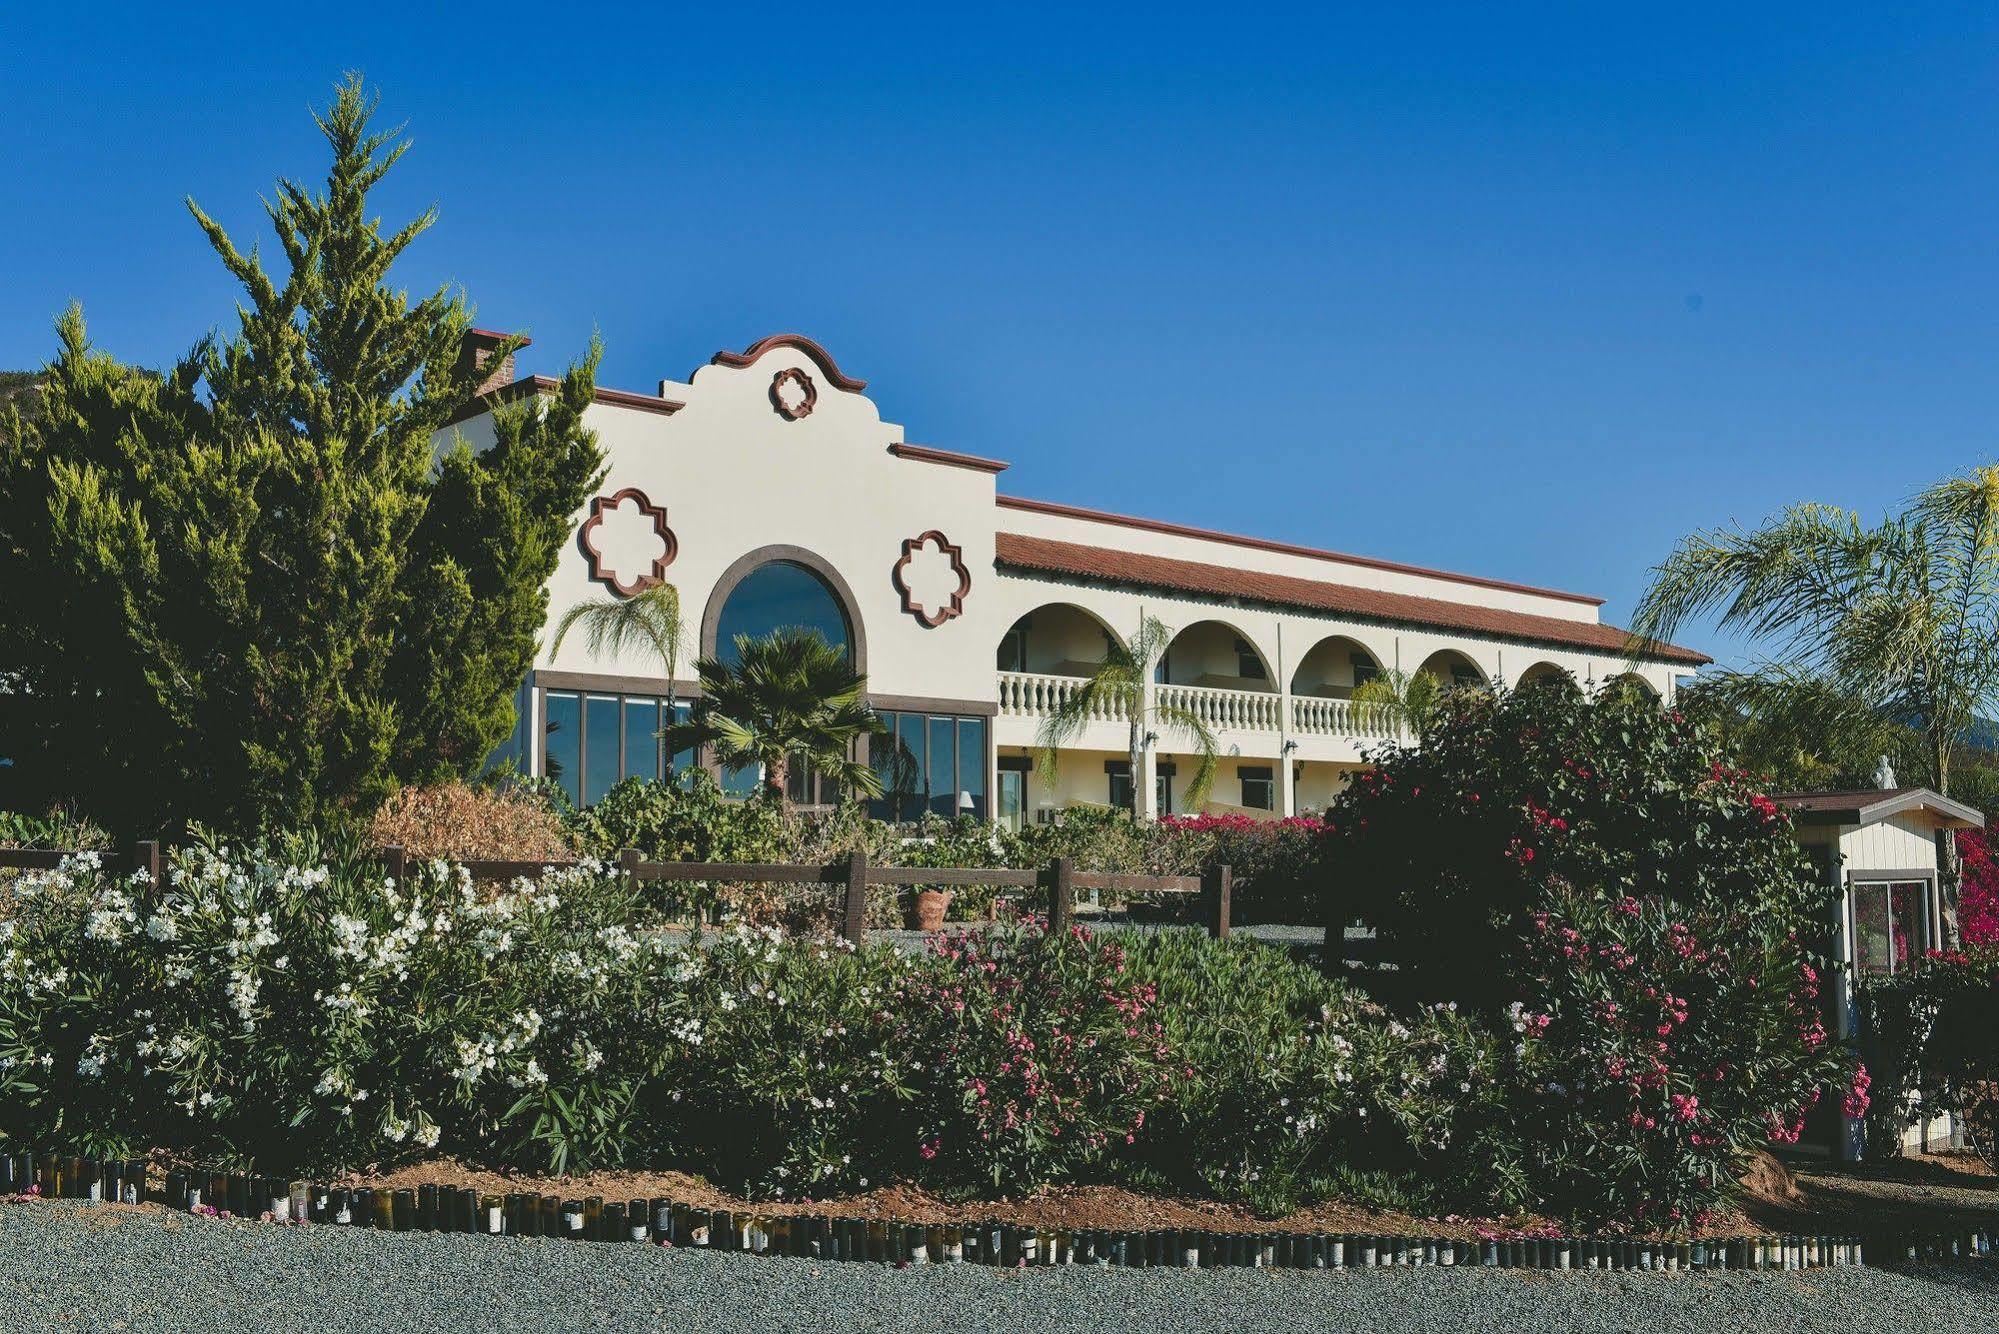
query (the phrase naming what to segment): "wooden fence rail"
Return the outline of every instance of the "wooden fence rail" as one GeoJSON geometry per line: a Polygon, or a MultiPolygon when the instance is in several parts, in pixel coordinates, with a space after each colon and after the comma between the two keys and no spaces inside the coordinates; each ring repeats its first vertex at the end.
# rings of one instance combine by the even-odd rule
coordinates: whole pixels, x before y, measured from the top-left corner
{"type": "MultiPolygon", "coordinates": [[[[671,862],[649,862],[629,848],[618,856],[619,869],[636,883],[789,884],[844,888],[841,934],[858,945],[865,939],[867,895],[869,887],[987,887],[1050,891],[1050,931],[1068,930],[1077,891],[1156,894],[1199,895],[1208,932],[1219,939],[1229,936],[1232,878],[1230,866],[1214,867],[1203,876],[1156,876],[1076,871],[1072,858],[1058,858],[1045,868],[940,868],[873,866],[865,850],[825,865],[671,862]]],[[[576,865],[568,861],[473,860],[458,862],[477,880],[510,880],[576,865]]],[[[52,870],[81,850],[0,848],[0,869],[52,870]]],[[[164,867],[161,843],[149,839],[135,844],[129,865],[159,882],[164,867]]],[[[412,859],[405,848],[393,845],[380,850],[387,874],[399,881],[407,877],[412,859]]],[[[103,853],[107,865],[115,865],[117,857],[103,853]]]]}
{"type": "MultiPolygon", "coordinates": [[[[873,866],[864,850],[839,861],[820,865],[763,863],[654,862],[644,860],[636,850],[627,849],[619,854],[618,867],[636,883],[791,884],[844,889],[841,934],[858,945],[865,939],[867,891],[870,887],[969,886],[1050,890],[1050,930],[1061,931],[1069,928],[1076,891],[1200,895],[1210,935],[1223,939],[1228,935],[1233,873],[1228,866],[1215,867],[1203,876],[1156,876],[1075,871],[1072,859],[1058,858],[1046,868],[938,868],[873,866]]],[[[459,861],[476,880],[510,879],[573,866],[575,862],[459,861]]],[[[393,846],[381,850],[389,874],[400,880],[407,872],[410,859],[405,849],[393,846]]]]}
{"type": "MultiPolygon", "coordinates": [[[[120,859],[115,854],[98,850],[64,849],[0,848],[0,869],[43,870],[56,869],[64,859],[80,855],[87,851],[98,851],[106,867],[115,867],[120,859]]],[[[162,873],[162,847],[155,839],[135,843],[129,862],[132,870],[145,872],[157,885],[162,873]]]]}

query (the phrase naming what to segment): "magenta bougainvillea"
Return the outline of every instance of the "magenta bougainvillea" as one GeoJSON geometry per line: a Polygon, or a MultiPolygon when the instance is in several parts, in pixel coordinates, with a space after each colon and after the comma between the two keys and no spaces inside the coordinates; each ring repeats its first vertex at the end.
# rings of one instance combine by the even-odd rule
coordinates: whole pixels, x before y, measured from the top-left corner
{"type": "Polygon", "coordinates": [[[1995,862],[1986,830],[1962,830],[1956,835],[1961,861],[1959,925],[1963,942],[1968,945],[1999,943],[1999,863],[1995,862]]]}

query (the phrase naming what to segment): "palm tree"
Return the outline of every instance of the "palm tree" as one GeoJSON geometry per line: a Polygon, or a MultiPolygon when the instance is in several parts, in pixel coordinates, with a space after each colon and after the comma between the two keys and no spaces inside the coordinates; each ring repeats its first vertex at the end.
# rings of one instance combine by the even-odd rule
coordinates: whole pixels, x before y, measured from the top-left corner
{"type": "Polygon", "coordinates": [[[1949,792],[1952,751],[1999,699],[1999,467],[1987,466],[1936,484],[1917,495],[1904,511],[1871,528],[1843,508],[1812,504],[1794,506],[1758,530],[1727,529],[1693,534],[1659,566],[1634,618],[1634,635],[1664,640],[1694,617],[1719,612],[1718,627],[1772,642],[1776,656],[1741,674],[1740,692],[1769,716],[1812,696],[1837,698],[1915,730],[1922,738],[1919,777],[1940,792],[1949,792]]]}
{"type": "MultiPolygon", "coordinates": [[[[1683,540],[1658,568],[1634,618],[1634,636],[1665,640],[1694,617],[1718,613],[1717,625],[1771,643],[1775,657],[1721,679],[1764,720],[1822,717],[1813,701],[1839,700],[1846,711],[1891,720],[1917,734],[1917,778],[1941,793],[1950,792],[1952,753],[1999,700],[1999,467],[1986,466],[1935,484],[1915,496],[1903,511],[1871,527],[1850,511],[1820,504],[1795,505],[1759,529],[1728,528],[1695,534],[1683,540]]],[[[1947,881],[1955,884],[1955,842],[1942,839],[1947,881]]]]}
{"type": "Polygon", "coordinates": [[[733,641],[737,660],[732,666],[716,658],[701,658],[695,666],[704,692],[696,711],[695,733],[712,744],[724,765],[761,764],[768,793],[781,804],[788,804],[788,780],[794,760],[845,788],[874,798],[882,795],[881,779],[868,764],[850,758],[855,739],[885,731],[880,719],[864,701],[866,679],[849,668],[844,648],[830,646],[817,630],[784,626],[763,637],[739,636],[733,641]]]}
{"type": "Polygon", "coordinates": [[[1132,813],[1135,819],[1142,814],[1141,763],[1148,724],[1187,733],[1193,739],[1197,763],[1187,791],[1188,804],[1199,807],[1210,790],[1218,764],[1218,743],[1210,726],[1192,710],[1161,700],[1147,687],[1172,640],[1172,631],[1156,618],[1146,615],[1128,646],[1107,634],[1105,657],[1088,678],[1043,723],[1039,732],[1037,766],[1045,782],[1054,778],[1061,748],[1075,740],[1093,720],[1112,718],[1127,723],[1132,813]]]}
{"type": "Polygon", "coordinates": [[[1352,697],[1353,703],[1382,713],[1404,726],[1412,736],[1420,738],[1435,719],[1442,701],[1449,690],[1456,688],[1431,672],[1420,670],[1412,674],[1391,668],[1368,679],[1355,688],[1352,697]]]}
{"type": "Polygon", "coordinates": [[[676,749],[671,738],[677,716],[675,676],[685,634],[677,588],[668,583],[656,583],[629,598],[600,602],[579,602],[569,607],[557,623],[551,651],[557,653],[569,632],[580,624],[585,628],[587,646],[593,656],[616,655],[633,646],[649,652],[659,660],[666,687],[662,727],[656,735],[664,741],[666,781],[673,781],[673,759],[676,749]]]}

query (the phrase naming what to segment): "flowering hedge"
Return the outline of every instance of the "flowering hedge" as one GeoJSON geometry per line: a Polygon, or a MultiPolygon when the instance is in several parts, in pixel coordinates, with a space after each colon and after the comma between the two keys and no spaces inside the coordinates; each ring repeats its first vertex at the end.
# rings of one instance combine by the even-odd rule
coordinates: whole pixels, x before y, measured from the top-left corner
{"type": "MultiPolygon", "coordinates": [[[[560,1168],[680,1165],[759,1194],[798,1197],[907,1178],[940,1187],[1023,1190],[1051,1181],[1123,1178],[1147,1163],[1175,1169],[1186,1126],[1219,1124],[1230,1101],[1252,1103],[1261,1088],[1206,1067],[1236,1042],[1232,1013],[1168,1017],[1161,992],[1212,994],[1179,973],[1252,981],[1308,996],[1310,970],[1255,946],[1192,941],[1134,968],[1116,941],[1080,931],[1051,937],[1030,925],[938,939],[932,952],[910,955],[738,925],[699,942],[646,928],[648,904],[613,868],[597,862],[485,892],[442,864],[419,865],[399,884],[367,860],[330,858],[293,841],[243,849],[198,846],[175,855],[165,885],[108,871],[93,854],[13,878],[0,905],[0,1137],[120,1153],[153,1145],[280,1171],[446,1152],[497,1164],[560,1168]]],[[[1351,1004],[1335,1014],[1287,1008],[1268,1031],[1294,1091],[1356,1083],[1383,1123],[1432,1133],[1443,1115],[1425,1049],[1377,1011],[1351,1004]]],[[[1342,1141],[1313,1141],[1324,1162],[1341,1158],[1342,1141]]],[[[1274,1123],[1292,1114],[1280,1106],[1247,1111],[1274,1123]]]]}
{"type": "Polygon", "coordinates": [[[1455,1155],[1460,1128],[1500,1119],[1486,1110],[1495,1094],[1496,1044],[1452,1008],[1429,1009],[1404,1023],[1357,991],[1250,939],[1218,943],[1193,933],[1155,933],[1135,941],[1127,958],[1132,974],[1155,988],[1169,1046],[1185,1067],[1177,1095],[1147,1124],[1152,1150],[1147,1156],[1168,1187],[1199,1191],[1275,1213],[1316,1195],[1375,1188],[1383,1178],[1428,1173],[1424,1196],[1433,1205],[1515,1203],[1489,1194],[1484,1173],[1467,1173],[1455,1155]]]}
{"type": "Polygon", "coordinates": [[[1672,904],[1658,897],[1610,899],[1557,888],[1534,917],[1518,972],[1530,1000],[1513,1002],[1507,1016],[1515,1037],[1511,1123],[1518,1128],[1523,1167],[1544,1206],[1558,1213],[1672,1228],[1700,1222],[1725,1199],[1749,1154],[1769,1142],[1795,1143],[1825,1089],[1840,1090],[1844,1112],[1857,1116],[1866,1112],[1868,1078],[1849,1053],[1832,1043],[1821,1021],[1820,973],[1793,936],[1739,910],[1672,904]]]}
{"type": "Polygon", "coordinates": [[[1962,941],[1968,946],[1999,944],[1999,861],[1995,861],[1986,830],[1959,830],[1955,836],[1961,860],[1958,925],[1962,941]]]}
{"type": "Polygon", "coordinates": [[[1328,809],[1325,855],[1340,917],[1376,925],[1386,948],[1433,998],[1475,999],[1467,988],[1483,980],[1481,1000],[1510,1000],[1498,961],[1508,953],[1549,884],[1596,887],[1612,894],[1747,907],[1772,926],[1809,932],[1830,910],[1830,890],[1809,873],[1786,815],[1685,719],[1635,692],[1608,691],[1589,698],[1572,687],[1547,686],[1508,694],[1450,691],[1418,748],[1385,747],[1328,809]]]}
{"type": "Polygon", "coordinates": [[[1168,1099],[1183,1071],[1163,1032],[1155,986],[1126,976],[1123,947],[1077,927],[1061,938],[1030,929],[1008,928],[989,934],[948,933],[932,941],[937,967],[917,972],[903,992],[902,1005],[915,1039],[907,1045],[940,1073],[918,1123],[919,1155],[960,1179],[994,1187],[1025,1180],[1070,1178],[1145,1132],[1147,1116],[1168,1099]]]}

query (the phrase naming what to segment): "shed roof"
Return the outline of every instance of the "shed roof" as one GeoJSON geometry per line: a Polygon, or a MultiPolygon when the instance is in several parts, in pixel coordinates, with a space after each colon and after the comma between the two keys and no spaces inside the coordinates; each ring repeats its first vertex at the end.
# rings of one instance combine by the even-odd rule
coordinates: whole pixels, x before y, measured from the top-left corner
{"type": "Polygon", "coordinates": [[[1982,828],[1986,822],[1982,812],[1925,787],[1907,786],[1888,789],[1867,789],[1773,794],[1772,800],[1794,812],[1802,822],[1870,825],[1898,814],[1926,810],[1945,828],[1982,828]]]}

